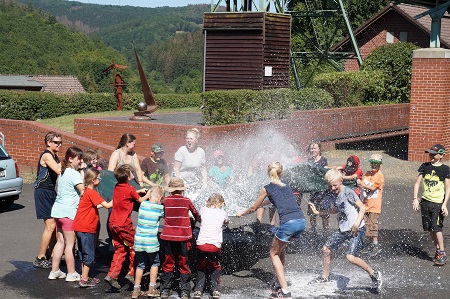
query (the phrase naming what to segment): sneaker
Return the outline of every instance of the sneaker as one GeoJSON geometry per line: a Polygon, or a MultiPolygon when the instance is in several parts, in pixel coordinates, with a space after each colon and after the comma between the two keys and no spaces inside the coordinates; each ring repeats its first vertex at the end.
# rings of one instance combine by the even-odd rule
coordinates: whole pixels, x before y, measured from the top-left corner
{"type": "Polygon", "coordinates": [[[160,298],[169,298],[170,294],[170,290],[169,289],[166,289],[162,290],[160,294],[160,298]]]}
{"type": "Polygon", "coordinates": [[[382,249],[380,244],[376,244],[378,245],[374,245],[372,248],[372,252],[371,250],[370,255],[372,257],[374,257],[381,253],[382,249]]]}
{"type": "Polygon", "coordinates": [[[213,291],[212,294],[212,298],[215,299],[220,299],[221,294],[220,292],[216,290],[217,291],[213,291]]]}
{"type": "Polygon", "coordinates": [[[437,255],[437,256],[433,261],[436,265],[441,266],[442,266],[446,264],[447,256],[446,258],[446,253],[442,251],[440,251],[437,255]]]}
{"type": "Polygon", "coordinates": [[[148,298],[149,297],[160,297],[160,293],[156,287],[157,286],[150,286],[148,291],[146,293],[148,298]]]}
{"type": "Polygon", "coordinates": [[[133,288],[133,289],[131,297],[134,299],[139,298],[137,297],[141,296],[142,293],[140,287],[137,287],[133,288]]]}
{"type": "Polygon", "coordinates": [[[272,299],[281,298],[292,298],[291,293],[292,292],[284,293],[281,291],[277,292],[272,293],[270,298],[272,299]]]}
{"type": "Polygon", "coordinates": [[[81,275],[79,273],[75,272],[71,274],[69,272],[66,277],[66,282],[70,282],[79,281],[81,280],[81,275]]]}
{"type": "Polygon", "coordinates": [[[193,295],[193,299],[201,299],[203,294],[202,293],[202,292],[198,290],[194,292],[193,295]]]}
{"type": "Polygon", "coordinates": [[[88,281],[89,280],[95,283],[95,284],[99,284],[100,283],[100,279],[99,279],[95,277],[91,278],[92,277],[88,277],[88,281]]]}
{"type": "Polygon", "coordinates": [[[371,275],[370,276],[372,280],[373,286],[373,288],[378,289],[380,289],[382,285],[382,279],[381,272],[379,271],[373,271],[375,272],[371,275]]]}
{"type": "Polygon", "coordinates": [[[110,277],[111,276],[106,276],[104,279],[104,281],[110,285],[112,287],[118,289],[122,288],[121,287],[117,280],[110,277]]]}
{"type": "Polygon", "coordinates": [[[130,282],[130,283],[134,285],[135,284],[134,277],[129,274],[126,274],[124,278],[130,282]]]}
{"type": "Polygon", "coordinates": [[[279,281],[274,281],[271,285],[271,290],[272,292],[276,292],[281,291],[281,287],[278,282],[279,281]]]}
{"type": "Polygon", "coordinates": [[[66,278],[66,273],[65,273],[60,270],[58,270],[54,272],[52,271],[51,271],[48,277],[49,280],[53,280],[58,279],[66,278]]]}
{"type": "Polygon", "coordinates": [[[185,291],[182,291],[180,297],[180,299],[189,299],[190,297],[190,296],[189,292],[185,291]]]}
{"type": "Polygon", "coordinates": [[[320,276],[315,279],[307,283],[310,284],[317,284],[326,283],[330,282],[330,281],[329,277],[325,278],[321,276],[320,276]]]}
{"type": "Polygon", "coordinates": [[[47,269],[51,267],[51,263],[44,257],[40,258],[36,257],[35,261],[33,263],[34,266],[38,268],[47,269]]]}
{"type": "Polygon", "coordinates": [[[82,288],[84,288],[96,286],[96,284],[93,280],[88,278],[88,279],[84,280],[86,279],[81,278],[79,282],[79,286],[82,288]]]}

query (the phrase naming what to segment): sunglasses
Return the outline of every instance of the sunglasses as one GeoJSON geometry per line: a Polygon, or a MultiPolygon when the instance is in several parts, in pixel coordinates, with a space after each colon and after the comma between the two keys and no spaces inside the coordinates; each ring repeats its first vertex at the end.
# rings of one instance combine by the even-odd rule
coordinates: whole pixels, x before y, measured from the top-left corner
{"type": "Polygon", "coordinates": [[[101,177],[98,177],[94,178],[98,180],[101,181],[103,179],[101,177]]]}
{"type": "Polygon", "coordinates": [[[53,141],[52,139],[52,143],[56,144],[57,145],[62,145],[62,141],[53,141]]]}

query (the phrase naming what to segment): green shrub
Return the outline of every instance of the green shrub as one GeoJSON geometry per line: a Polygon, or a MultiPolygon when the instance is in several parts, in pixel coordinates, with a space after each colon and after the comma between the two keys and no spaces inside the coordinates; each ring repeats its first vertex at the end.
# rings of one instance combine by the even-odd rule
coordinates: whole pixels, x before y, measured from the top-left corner
{"type": "Polygon", "coordinates": [[[325,90],[320,88],[316,88],[312,87],[313,88],[306,88],[292,92],[292,99],[295,110],[312,110],[319,109],[332,108],[334,103],[333,98],[330,93],[325,90]]]}
{"type": "Polygon", "coordinates": [[[224,90],[210,91],[203,93],[204,103],[203,115],[206,125],[219,125],[241,123],[274,119],[283,119],[288,117],[290,113],[290,109],[292,101],[291,91],[288,89],[274,89],[272,90],[224,90]]]}
{"type": "Polygon", "coordinates": [[[410,96],[411,77],[412,69],[412,61],[413,51],[419,47],[411,43],[395,43],[381,46],[375,49],[364,61],[361,69],[368,70],[376,70],[384,72],[385,82],[385,96],[388,101],[392,103],[402,103],[409,102],[410,96]]]}
{"type": "Polygon", "coordinates": [[[326,90],[334,99],[333,107],[346,107],[366,105],[384,102],[384,74],[380,71],[353,71],[349,72],[340,72],[324,73],[315,77],[313,81],[314,86],[326,90]]]}

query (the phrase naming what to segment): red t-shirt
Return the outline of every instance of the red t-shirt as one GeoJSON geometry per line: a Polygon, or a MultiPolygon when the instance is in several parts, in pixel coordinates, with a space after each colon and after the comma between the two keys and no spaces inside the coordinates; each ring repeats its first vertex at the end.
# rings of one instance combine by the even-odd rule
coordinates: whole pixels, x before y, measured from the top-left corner
{"type": "Polygon", "coordinates": [[[109,221],[110,225],[120,226],[124,226],[127,222],[131,222],[131,215],[133,207],[134,201],[138,201],[140,197],[135,188],[127,183],[117,183],[114,189],[113,198],[113,206],[109,221]]]}
{"type": "Polygon", "coordinates": [[[181,242],[190,240],[192,237],[192,232],[189,214],[189,210],[197,221],[201,220],[198,212],[192,203],[190,199],[185,197],[181,195],[176,194],[169,196],[165,197],[164,202],[164,226],[160,237],[164,240],[171,241],[177,241],[181,242]]]}
{"type": "Polygon", "coordinates": [[[104,200],[97,191],[89,188],[86,188],[80,200],[75,218],[73,224],[73,230],[79,232],[91,233],[95,233],[96,231],[99,219],[99,213],[97,207],[97,205],[101,204],[104,200]]]}

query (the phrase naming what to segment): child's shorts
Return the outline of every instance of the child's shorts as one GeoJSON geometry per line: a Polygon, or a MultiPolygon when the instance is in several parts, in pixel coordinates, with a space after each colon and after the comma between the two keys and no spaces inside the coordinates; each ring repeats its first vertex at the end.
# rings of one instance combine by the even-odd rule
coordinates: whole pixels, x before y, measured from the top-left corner
{"type": "Polygon", "coordinates": [[[364,217],[364,221],[366,226],[366,230],[365,235],[367,237],[378,237],[378,221],[379,213],[375,213],[369,212],[370,213],[365,213],[364,217]]]}
{"type": "Polygon", "coordinates": [[[78,244],[78,248],[80,252],[81,259],[84,264],[88,266],[90,266],[94,263],[95,257],[95,234],[82,232],[76,232],[76,235],[78,244]]]}
{"type": "Polygon", "coordinates": [[[442,208],[442,203],[436,203],[432,202],[422,199],[420,204],[422,220],[423,230],[426,231],[442,232],[444,217],[442,213],[441,206],[442,208]]]}
{"type": "Polygon", "coordinates": [[[286,222],[280,225],[276,232],[275,237],[281,241],[286,242],[290,242],[291,238],[299,238],[299,237],[301,233],[305,228],[306,224],[306,220],[304,218],[302,219],[294,219],[286,222]]]}
{"type": "Polygon", "coordinates": [[[136,251],[135,254],[136,266],[137,264],[136,269],[145,270],[147,266],[153,267],[154,266],[160,266],[159,253],[160,252],[156,252],[148,253],[144,251],[136,251]]]}
{"type": "Polygon", "coordinates": [[[334,232],[328,239],[324,245],[329,248],[333,251],[336,251],[339,247],[345,240],[349,240],[348,247],[346,253],[355,256],[357,256],[361,241],[364,235],[366,230],[366,226],[360,227],[355,237],[351,231],[342,232],[338,231],[334,232]]]}
{"type": "Polygon", "coordinates": [[[60,231],[64,231],[68,232],[69,231],[73,231],[73,220],[69,218],[65,217],[66,218],[55,218],[56,226],[59,232],[60,231]]]}

